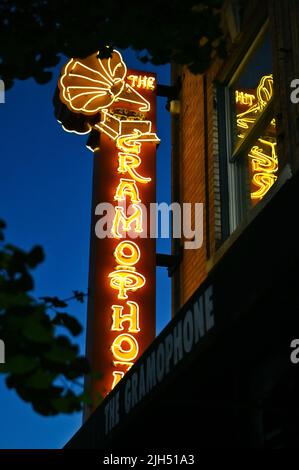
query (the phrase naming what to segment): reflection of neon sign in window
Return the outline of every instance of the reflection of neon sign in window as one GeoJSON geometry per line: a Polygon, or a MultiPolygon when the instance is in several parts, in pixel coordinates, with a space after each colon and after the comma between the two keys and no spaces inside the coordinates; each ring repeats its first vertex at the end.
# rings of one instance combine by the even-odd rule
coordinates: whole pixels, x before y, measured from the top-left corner
{"type": "Polygon", "coordinates": [[[245,92],[236,90],[235,92],[236,102],[236,103],[240,103],[243,105],[252,105],[256,98],[254,94],[250,94],[245,92]]]}
{"type": "MultiPolygon", "coordinates": [[[[264,136],[258,139],[257,143],[253,146],[248,154],[251,162],[251,199],[256,201],[262,199],[277,179],[278,161],[276,149],[276,139],[274,134],[275,128],[275,121],[273,118],[266,131],[264,136]]],[[[237,112],[236,118],[239,138],[244,139],[247,133],[254,124],[259,115],[264,109],[273,96],[273,79],[272,75],[267,75],[262,77],[256,90],[240,90],[235,90],[235,96],[237,112]]]]}

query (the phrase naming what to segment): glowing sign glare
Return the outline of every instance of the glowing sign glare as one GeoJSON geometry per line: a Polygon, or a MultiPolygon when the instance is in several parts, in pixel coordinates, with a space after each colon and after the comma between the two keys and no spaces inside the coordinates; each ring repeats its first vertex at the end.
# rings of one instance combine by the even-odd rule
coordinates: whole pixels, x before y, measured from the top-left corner
{"type": "MultiPolygon", "coordinates": [[[[276,140],[272,137],[258,138],[258,145],[254,145],[247,156],[251,159],[252,179],[252,183],[258,188],[251,192],[251,200],[258,200],[262,199],[277,179],[276,173],[278,170],[278,159],[276,151],[276,140]],[[270,154],[266,153],[269,149],[270,154]]],[[[235,91],[235,99],[237,104],[248,106],[246,110],[237,114],[237,127],[243,130],[237,137],[242,138],[246,136],[242,132],[248,130],[250,126],[254,124],[258,115],[265,107],[271,99],[273,95],[273,75],[266,75],[261,78],[255,94],[248,93],[238,90],[235,91]]],[[[275,126],[275,120],[271,120],[271,126],[275,126]]]]}
{"type": "Polygon", "coordinates": [[[110,273],[109,275],[111,288],[118,290],[118,299],[127,299],[128,297],[127,292],[131,291],[133,292],[143,287],[146,281],[144,276],[136,271],[135,272],[128,268],[124,269],[119,269],[110,273]]]}
{"type": "Polygon", "coordinates": [[[137,186],[135,180],[131,179],[121,178],[118,186],[115,193],[114,199],[118,201],[122,201],[126,200],[126,196],[129,196],[132,203],[137,203],[141,202],[139,195],[138,187],[137,186]]]}
{"type": "Polygon", "coordinates": [[[135,242],[129,241],[121,241],[117,246],[114,252],[114,256],[118,264],[126,266],[133,266],[139,261],[140,257],[140,251],[138,246],[135,242]]]}
{"type": "Polygon", "coordinates": [[[100,59],[97,52],[84,59],[70,59],[63,69],[59,83],[61,100],[68,106],[71,111],[78,112],[88,115],[94,114],[108,108],[115,102],[126,102],[136,105],[140,111],[147,111],[151,108],[149,102],[138,92],[132,86],[125,82],[127,72],[127,68],[120,53],[114,50],[110,59],[100,59]]]}
{"type": "MultiPolygon", "coordinates": [[[[128,240],[130,235],[143,233],[142,197],[146,198],[145,204],[154,199],[154,191],[151,187],[152,178],[146,174],[145,168],[149,169],[151,177],[155,174],[155,166],[151,163],[142,169],[142,149],[147,157],[155,156],[153,148],[160,140],[154,130],[153,121],[155,114],[151,107],[155,102],[156,78],[151,74],[137,74],[133,71],[128,71],[120,53],[114,49],[109,59],[100,59],[99,54],[95,53],[84,59],[72,58],[64,66],[58,83],[60,100],[75,115],[71,116],[60,106],[58,116],[64,129],[68,131],[83,134],[97,131],[106,136],[88,147],[101,152],[101,145],[108,138],[114,143],[115,154],[112,150],[111,159],[116,157],[118,181],[113,194],[115,210],[111,228],[112,238],[119,240],[113,254],[115,263],[108,272],[108,283],[115,297],[109,306],[111,310],[109,337],[109,344],[104,352],[100,351],[100,359],[93,359],[99,363],[101,359],[106,365],[106,372],[111,365],[117,370],[112,370],[112,384],[105,381],[104,394],[108,388],[114,388],[134,362],[139,353],[142,342],[141,325],[148,324],[152,327],[152,323],[140,319],[140,308],[148,309],[137,294],[140,302],[132,301],[133,293],[143,288],[147,279],[141,272],[144,264],[138,265],[141,253],[138,244],[128,240]],[[113,356],[107,368],[107,352],[113,356]],[[111,340],[111,332],[119,334],[111,340]],[[128,213],[125,212],[128,205],[128,213]]],[[[148,344],[148,338],[153,338],[154,333],[151,329],[142,345],[148,344]]],[[[153,276],[154,269],[146,265],[146,272],[153,276]]],[[[106,144],[106,152],[111,152],[111,145],[106,144]]]]}
{"type": "Polygon", "coordinates": [[[120,361],[129,362],[133,361],[137,357],[139,349],[137,341],[135,337],[128,333],[122,333],[116,337],[112,344],[111,349],[115,358],[120,361]],[[124,343],[130,347],[128,348],[123,348],[124,343]]]}
{"type": "Polygon", "coordinates": [[[136,333],[140,331],[139,322],[139,305],[135,302],[131,301],[127,301],[128,307],[129,305],[130,313],[123,314],[124,306],[120,305],[112,305],[112,311],[113,309],[112,318],[112,323],[111,330],[116,331],[124,331],[123,323],[128,322],[129,324],[128,331],[132,333],[136,333]]]}

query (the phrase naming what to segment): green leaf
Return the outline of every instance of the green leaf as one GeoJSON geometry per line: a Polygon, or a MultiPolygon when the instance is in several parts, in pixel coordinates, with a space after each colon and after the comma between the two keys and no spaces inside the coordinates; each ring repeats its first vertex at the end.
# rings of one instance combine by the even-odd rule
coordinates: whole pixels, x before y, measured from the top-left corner
{"type": "Polygon", "coordinates": [[[6,226],[5,222],[1,219],[0,220],[0,241],[3,241],[4,239],[4,230],[6,227],[6,226]]]}
{"type": "Polygon", "coordinates": [[[76,318],[66,313],[58,313],[55,317],[52,322],[54,325],[58,325],[63,326],[69,330],[74,336],[76,336],[80,334],[82,330],[82,327],[76,318]]]}
{"type": "Polygon", "coordinates": [[[73,351],[77,354],[78,354],[79,349],[78,345],[74,344],[72,344],[68,337],[61,335],[59,337],[58,335],[55,339],[56,344],[64,348],[69,349],[73,351]]]}
{"type": "Polygon", "coordinates": [[[67,307],[67,303],[66,302],[61,300],[57,297],[53,297],[48,296],[44,297],[40,297],[40,299],[47,303],[51,304],[53,307],[58,308],[63,308],[67,307]]]}
{"type": "Polygon", "coordinates": [[[74,296],[77,301],[81,303],[84,303],[84,299],[86,295],[84,292],[81,292],[76,290],[74,291],[73,292],[74,296]]]}
{"type": "Polygon", "coordinates": [[[53,339],[53,334],[52,329],[53,328],[44,326],[39,320],[40,319],[35,319],[31,317],[27,321],[23,331],[23,335],[28,339],[38,343],[48,343],[52,341],[53,339]]]}
{"type": "Polygon", "coordinates": [[[45,389],[49,387],[50,386],[57,375],[58,374],[50,373],[41,369],[38,369],[35,373],[30,376],[26,381],[26,385],[29,387],[39,389],[45,389]]]}
{"type": "Polygon", "coordinates": [[[63,363],[74,360],[75,357],[76,359],[76,351],[75,351],[70,348],[64,347],[60,347],[60,346],[56,344],[52,344],[51,347],[50,351],[44,354],[44,357],[49,360],[55,362],[59,363],[63,363]]]}
{"type": "Polygon", "coordinates": [[[70,413],[74,411],[79,411],[83,408],[82,407],[81,401],[82,402],[80,395],[75,395],[72,391],[68,391],[65,395],[59,398],[52,400],[53,407],[59,412],[70,413]]]}
{"type": "Polygon", "coordinates": [[[83,376],[84,375],[88,374],[90,371],[90,367],[88,362],[86,358],[84,357],[76,357],[68,366],[65,370],[64,372],[64,376],[68,379],[72,380],[83,376]]]}
{"type": "Polygon", "coordinates": [[[31,371],[37,366],[37,362],[35,358],[26,356],[21,354],[17,355],[9,358],[6,362],[5,367],[5,372],[7,373],[9,372],[15,374],[25,374],[31,371]]]}
{"type": "Polygon", "coordinates": [[[44,257],[44,252],[41,246],[36,246],[32,248],[32,250],[27,254],[26,259],[26,261],[28,265],[30,268],[34,268],[39,264],[44,261],[45,255],[44,257]]]}
{"type": "Polygon", "coordinates": [[[32,302],[32,300],[28,294],[24,292],[0,292],[0,309],[7,309],[11,307],[18,307],[28,305],[32,302]]]}
{"type": "Polygon", "coordinates": [[[87,405],[92,405],[91,391],[89,390],[85,390],[79,397],[82,402],[87,405]]]}
{"type": "Polygon", "coordinates": [[[57,411],[57,412],[68,413],[69,411],[70,406],[69,401],[66,397],[60,397],[62,398],[55,399],[51,402],[53,406],[57,411]]]}
{"type": "MultiPolygon", "coordinates": [[[[9,244],[0,247],[0,335],[5,341],[9,358],[6,363],[0,366],[0,373],[6,374],[5,380],[7,387],[15,390],[21,399],[31,404],[36,412],[45,416],[53,416],[60,412],[71,413],[82,408],[82,398],[67,390],[72,381],[88,373],[90,369],[87,360],[79,355],[78,345],[72,343],[68,336],[58,335],[56,330],[58,326],[63,326],[74,336],[78,335],[83,329],[77,319],[67,313],[57,312],[56,308],[67,308],[67,303],[55,296],[43,298],[44,302],[39,302],[31,295],[26,292],[34,286],[33,279],[30,273],[44,258],[43,249],[37,246],[28,252],[9,244]],[[58,376],[64,377],[64,387],[58,387],[53,385],[58,376]],[[53,321],[48,313],[49,308],[54,308],[56,315],[53,321]]],[[[86,294],[79,291],[73,291],[74,296],[79,302],[83,302],[86,294]]],[[[0,219],[0,240],[2,228],[5,226],[0,219]]]]}

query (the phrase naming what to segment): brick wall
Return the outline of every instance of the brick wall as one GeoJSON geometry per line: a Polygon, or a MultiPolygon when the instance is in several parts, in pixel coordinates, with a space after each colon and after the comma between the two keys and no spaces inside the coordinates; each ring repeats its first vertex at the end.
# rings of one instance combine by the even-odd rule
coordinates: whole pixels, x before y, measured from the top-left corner
{"type": "Polygon", "coordinates": [[[274,56],[274,89],[275,95],[280,98],[275,100],[275,108],[277,128],[278,153],[279,157],[279,170],[281,171],[286,164],[289,164],[293,172],[299,170],[299,104],[293,104],[290,99],[290,82],[295,78],[299,79],[299,2],[296,0],[287,0],[283,2],[279,0],[271,0],[269,3],[269,13],[273,35],[273,47],[277,52],[274,56]]]}
{"type": "MultiPolygon", "coordinates": [[[[180,150],[180,203],[186,203],[205,202],[205,165],[204,158],[205,154],[204,139],[204,113],[203,90],[203,76],[192,76],[187,70],[183,70],[182,79],[181,105],[180,122],[181,135],[180,150]]],[[[181,289],[180,296],[180,304],[184,304],[204,278],[205,274],[205,245],[201,249],[195,250],[189,250],[183,249],[183,259],[180,268],[181,289]]]]}
{"type": "Polygon", "coordinates": [[[181,103],[181,110],[179,120],[179,136],[173,136],[173,148],[179,147],[178,157],[179,184],[180,188],[179,195],[179,202],[195,203],[200,202],[204,203],[204,242],[202,248],[189,250],[182,248],[182,261],[174,277],[179,277],[180,293],[175,310],[185,303],[206,277],[207,271],[206,266],[207,258],[214,252],[217,241],[221,236],[219,171],[218,152],[218,137],[217,116],[215,108],[214,76],[220,66],[220,62],[216,62],[205,77],[192,75],[185,67],[181,72],[182,87],[180,99],[181,103]]]}

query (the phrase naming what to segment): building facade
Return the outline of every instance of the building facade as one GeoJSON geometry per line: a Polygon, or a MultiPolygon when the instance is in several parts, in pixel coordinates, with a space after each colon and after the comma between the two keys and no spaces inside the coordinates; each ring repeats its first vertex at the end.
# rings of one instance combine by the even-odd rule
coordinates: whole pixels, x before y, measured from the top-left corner
{"type": "Polygon", "coordinates": [[[172,78],[181,110],[172,114],[172,200],[181,204],[202,202],[204,206],[204,245],[196,250],[184,250],[184,239],[173,239],[174,264],[168,269],[172,279],[173,318],[170,323],[67,445],[67,447],[109,448],[146,447],[203,449],[208,448],[292,448],[298,446],[299,436],[296,424],[298,415],[299,367],[291,359],[291,342],[299,336],[299,299],[298,295],[299,253],[296,204],[299,194],[299,106],[291,97],[293,80],[299,77],[299,4],[294,0],[249,1],[226,1],[222,11],[223,27],[228,39],[228,51],[226,60],[215,59],[205,75],[193,75],[184,67],[172,66],[172,78]]]}
{"type": "MultiPolygon", "coordinates": [[[[294,418],[290,420],[292,394],[298,386],[297,371],[282,359],[288,355],[289,342],[297,334],[297,321],[293,316],[297,310],[292,287],[296,270],[295,239],[291,240],[296,224],[296,216],[288,212],[296,195],[291,192],[291,186],[295,191],[298,165],[298,105],[291,100],[291,81],[298,76],[298,28],[299,11],[297,2],[273,2],[226,2],[223,11],[223,25],[230,41],[227,60],[215,60],[205,76],[194,76],[185,69],[174,67],[173,80],[181,79],[180,114],[174,117],[173,136],[173,199],[179,201],[205,201],[205,237],[204,250],[182,250],[182,239],[174,244],[174,250],[183,256],[173,275],[173,295],[174,311],[179,310],[206,279],[216,277],[226,291],[223,306],[219,306],[218,321],[234,325],[237,317],[241,327],[241,311],[248,314],[242,321],[252,323],[245,333],[244,341],[250,332],[252,343],[247,345],[249,357],[237,364],[233,379],[237,384],[237,390],[230,390],[236,397],[235,410],[245,430],[243,445],[270,446],[290,444],[289,428],[295,426],[294,418]],[[248,414],[248,419],[241,418],[242,413],[238,406],[248,414]],[[275,329],[281,325],[274,342],[275,329]],[[257,339],[260,335],[261,345],[259,350],[257,339]],[[244,386],[247,391],[244,395],[241,390],[244,386]],[[263,331],[259,325],[265,321],[263,331]]],[[[242,354],[245,344],[234,349],[236,355],[242,354]]]]}

